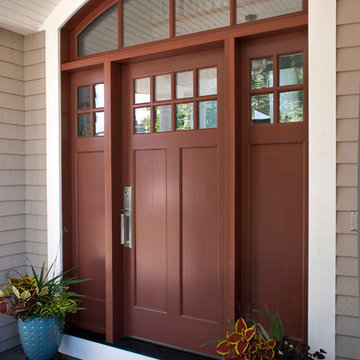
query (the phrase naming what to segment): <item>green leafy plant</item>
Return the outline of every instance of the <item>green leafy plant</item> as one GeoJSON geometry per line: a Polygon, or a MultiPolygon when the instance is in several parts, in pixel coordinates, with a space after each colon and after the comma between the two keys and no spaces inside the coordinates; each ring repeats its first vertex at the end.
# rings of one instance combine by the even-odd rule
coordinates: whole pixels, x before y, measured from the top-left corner
{"type": "Polygon", "coordinates": [[[83,308],[80,307],[80,295],[70,290],[70,286],[91,279],[84,279],[80,280],[73,277],[68,278],[64,278],[65,274],[69,273],[72,269],[62,272],[56,276],[50,278],[49,276],[54,264],[53,263],[46,272],[44,263],[38,276],[33,266],[31,265],[32,272],[31,276],[19,274],[19,277],[9,277],[9,284],[5,285],[0,292],[0,313],[10,315],[23,320],[26,318],[42,318],[55,317],[59,320],[62,321],[67,313],[75,313],[83,308]]]}

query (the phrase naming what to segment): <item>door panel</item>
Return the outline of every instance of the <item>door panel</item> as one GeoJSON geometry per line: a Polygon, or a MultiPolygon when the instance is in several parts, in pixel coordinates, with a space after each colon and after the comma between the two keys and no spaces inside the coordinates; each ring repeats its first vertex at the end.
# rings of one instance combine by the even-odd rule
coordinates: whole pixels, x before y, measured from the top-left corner
{"type": "Polygon", "coordinates": [[[124,249],[124,329],[126,335],[136,337],[200,352],[214,353],[214,346],[199,348],[202,343],[223,336],[225,328],[223,287],[224,281],[224,230],[220,214],[224,214],[222,197],[224,184],[222,177],[224,161],[220,161],[223,145],[222,103],[223,55],[222,49],[123,66],[123,185],[133,187],[133,249],[124,249]],[[212,87],[215,75],[218,90],[216,94],[200,96],[197,89],[199,69],[214,68],[209,77],[201,75],[205,85],[212,87]],[[176,81],[183,78],[186,71],[186,81],[179,83],[180,91],[176,92],[176,81]],[[205,110],[198,105],[202,101],[212,101],[205,110]],[[156,101],[155,95],[158,89],[162,100],[156,101]],[[201,129],[207,123],[211,129],[201,129]],[[192,93],[188,88],[192,82],[192,93]],[[181,99],[182,92],[187,94],[181,99]]]}

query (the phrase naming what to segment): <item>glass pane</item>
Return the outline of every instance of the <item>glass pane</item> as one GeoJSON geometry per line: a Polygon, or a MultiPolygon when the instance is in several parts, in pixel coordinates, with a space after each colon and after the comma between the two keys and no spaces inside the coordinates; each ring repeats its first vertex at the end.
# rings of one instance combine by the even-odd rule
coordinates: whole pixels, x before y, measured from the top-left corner
{"type": "Polygon", "coordinates": [[[150,77],[146,77],[148,78],[135,79],[135,104],[142,103],[150,102],[150,77]]]}
{"type": "Polygon", "coordinates": [[[135,133],[149,133],[150,131],[150,107],[145,107],[147,108],[141,108],[135,109],[135,133]]]}
{"type": "Polygon", "coordinates": [[[237,0],[237,8],[236,13],[237,23],[241,23],[282,15],[300,11],[302,10],[302,0],[250,0],[237,0]]]}
{"type": "Polygon", "coordinates": [[[217,69],[218,68],[215,67],[211,68],[201,69],[200,68],[198,78],[199,76],[199,96],[213,95],[217,94],[217,69]]]}
{"type": "Polygon", "coordinates": [[[90,113],[86,113],[88,114],[79,114],[78,117],[78,137],[87,137],[91,136],[91,130],[90,113]]]}
{"type": "Polygon", "coordinates": [[[262,95],[255,95],[251,97],[251,124],[255,125],[256,124],[269,124],[274,122],[273,117],[273,94],[266,94],[262,95]]]}
{"type": "Polygon", "coordinates": [[[214,128],[218,127],[217,126],[217,101],[207,101],[203,102],[199,102],[199,129],[214,128]]]}
{"type": "Polygon", "coordinates": [[[230,11],[229,0],[202,1],[186,0],[175,0],[175,32],[176,36],[184,35],[211,29],[223,27],[230,25],[230,11]]]}
{"type": "Polygon", "coordinates": [[[98,112],[96,113],[95,114],[95,119],[94,124],[95,136],[104,136],[104,112],[98,112]]]}
{"type": "Polygon", "coordinates": [[[169,0],[153,0],[149,1],[139,0],[123,0],[123,46],[126,47],[158,40],[169,38],[169,0]]]}
{"type": "Polygon", "coordinates": [[[94,95],[95,108],[103,108],[104,106],[104,84],[99,84],[95,85],[95,97],[94,95]]]}
{"type": "Polygon", "coordinates": [[[297,53],[299,54],[294,54],[282,56],[279,57],[279,82],[280,86],[303,84],[303,58],[302,53],[297,53]]]}
{"type": "Polygon", "coordinates": [[[193,97],[193,71],[185,71],[187,72],[176,73],[176,98],[186,98],[193,97]]]}
{"type": "Polygon", "coordinates": [[[292,92],[288,92],[280,93],[280,99],[279,108],[280,114],[279,119],[280,123],[303,122],[303,91],[294,91],[292,92]]]}
{"type": "Polygon", "coordinates": [[[261,59],[251,60],[251,89],[259,89],[273,87],[273,58],[265,58],[261,59]]]}
{"type": "Polygon", "coordinates": [[[78,109],[81,110],[85,110],[90,109],[90,86],[86,86],[82,87],[79,87],[78,90],[78,109]]]}
{"type": "Polygon", "coordinates": [[[171,98],[171,74],[164,74],[166,75],[161,75],[155,76],[155,100],[157,101],[170,100],[171,98]]]}
{"type": "Polygon", "coordinates": [[[185,104],[180,104],[176,105],[176,130],[189,130],[193,129],[193,103],[187,103],[185,104]]]}
{"type": "Polygon", "coordinates": [[[78,55],[81,56],[89,55],[107,51],[117,49],[118,47],[118,9],[116,4],[95,19],[78,37],[78,55]]]}
{"type": "Polygon", "coordinates": [[[171,108],[170,104],[165,106],[159,106],[155,107],[155,132],[158,132],[171,131],[171,108]]]}

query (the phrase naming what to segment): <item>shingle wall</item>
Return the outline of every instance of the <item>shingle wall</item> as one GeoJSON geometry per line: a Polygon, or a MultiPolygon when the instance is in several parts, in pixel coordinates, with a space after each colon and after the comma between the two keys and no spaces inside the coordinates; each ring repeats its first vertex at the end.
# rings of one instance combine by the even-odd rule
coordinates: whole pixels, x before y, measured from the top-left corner
{"type": "Polygon", "coordinates": [[[337,11],[337,270],[336,289],[337,299],[336,314],[336,349],[337,359],[360,359],[360,323],[358,287],[357,233],[350,230],[350,213],[357,210],[357,155],[360,73],[360,0],[337,0],[337,11]]]}

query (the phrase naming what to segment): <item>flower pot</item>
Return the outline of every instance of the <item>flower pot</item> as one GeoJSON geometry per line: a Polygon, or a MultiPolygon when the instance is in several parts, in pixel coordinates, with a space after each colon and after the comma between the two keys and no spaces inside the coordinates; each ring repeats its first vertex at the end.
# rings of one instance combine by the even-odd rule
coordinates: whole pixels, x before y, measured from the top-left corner
{"type": "Polygon", "coordinates": [[[60,346],[63,330],[63,324],[55,318],[48,318],[46,319],[38,318],[26,319],[23,321],[19,319],[18,322],[19,333],[22,346],[26,355],[29,360],[52,360],[57,353],[60,346]]]}

